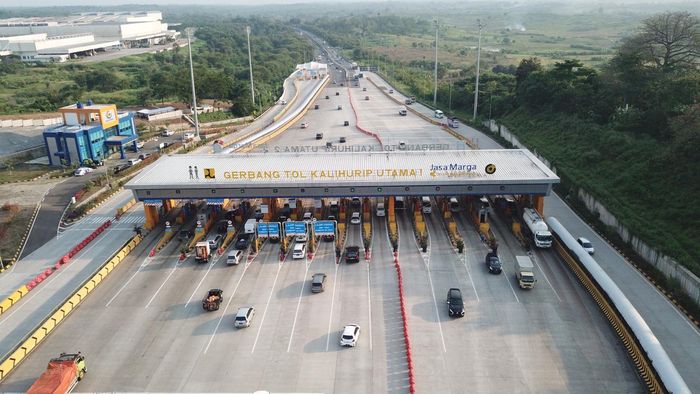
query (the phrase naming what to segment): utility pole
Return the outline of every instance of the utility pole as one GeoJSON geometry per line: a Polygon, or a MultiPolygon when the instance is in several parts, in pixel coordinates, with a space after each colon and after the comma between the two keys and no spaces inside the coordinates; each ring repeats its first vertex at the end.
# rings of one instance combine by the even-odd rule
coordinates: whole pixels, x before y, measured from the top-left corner
{"type": "Polygon", "coordinates": [[[200,135],[199,123],[198,120],[197,104],[195,90],[195,86],[193,70],[192,55],[191,47],[190,32],[191,28],[187,28],[188,49],[189,57],[190,68],[191,80],[192,93],[193,103],[193,110],[195,126],[196,136],[198,139],[200,135]]]}
{"type": "Polygon", "coordinates": [[[479,18],[477,19],[479,31],[478,45],[477,56],[476,75],[475,94],[474,103],[473,116],[473,120],[475,120],[477,115],[478,100],[479,82],[479,77],[480,57],[481,37],[482,25],[479,18]]]}
{"type": "Polygon", "coordinates": [[[452,85],[453,85],[452,81],[450,81],[449,90],[449,104],[448,108],[450,112],[451,111],[451,107],[452,85]]]}
{"type": "Polygon", "coordinates": [[[437,95],[437,91],[438,67],[438,21],[436,17],[435,22],[435,54],[434,77],[434,91],[433,106],[436,106],[437,95]]]}
{"type": "Polygon", "coordinates": [[[250,26],[246,26],[247,40],[248,45],[249,65],[250,78],[251,88],[251,98],[253,107],[255,110],[255,103],[254,84],[253,80],[252,63],[251,51],[250,40],[250,26]]]}

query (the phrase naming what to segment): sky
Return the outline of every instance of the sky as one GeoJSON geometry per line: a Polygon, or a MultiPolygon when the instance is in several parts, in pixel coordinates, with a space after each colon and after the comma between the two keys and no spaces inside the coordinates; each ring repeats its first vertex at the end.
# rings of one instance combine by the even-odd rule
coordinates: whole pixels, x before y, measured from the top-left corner
{"type": "MultiPolygon", "coordinates": [[[[30,6],[33,7],[86,5],[101,6],[134,5],[186,5],[191,4],[214,5],[252,5],[275,4],[312,3],[330,2],[326,0],[33,0],[29,1],[25,0],[0,0],[0,8],[5,7],[30,6]]],[[[360,0],[335,0],[332,2],[356,2],[360,0]]],[[[369,0],[361,0],[367,2],[369,0]]]]}

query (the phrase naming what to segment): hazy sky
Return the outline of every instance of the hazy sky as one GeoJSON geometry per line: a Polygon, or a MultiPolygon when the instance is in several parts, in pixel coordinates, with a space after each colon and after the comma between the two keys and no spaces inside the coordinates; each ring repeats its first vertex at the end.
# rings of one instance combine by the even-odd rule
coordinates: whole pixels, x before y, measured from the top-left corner
{"type": "MultiPolygon", "coordinates": [[[[128,4],[139,5],[146,5],[150,4],[157,5],[166,5],[170,4],[175,5],[200,4],[213,5],[246,5],[279,4],[310,3],[329,1],[325,0],[29,0],[0,0],[0,8],[4,6],[31,6],[35,7],[44,6],[63,6],[82,5],[105,6],[128,5],[128,4]]],[[[332,2],[351,2],[360,0],[335,0],[332,2]]],[[[369,0],[361,0],[366,2],[369,0]]]]}

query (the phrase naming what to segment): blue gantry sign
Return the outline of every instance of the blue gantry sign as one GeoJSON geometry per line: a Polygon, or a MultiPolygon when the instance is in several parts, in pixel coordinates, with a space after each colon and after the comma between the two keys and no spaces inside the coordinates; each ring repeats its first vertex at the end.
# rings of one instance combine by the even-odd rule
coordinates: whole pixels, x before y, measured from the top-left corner
{"type": "Polygon", "coordinates": [[[317,221],[313,223],[315,235],[334,235],[335,231],[336,221],[317,221]]]}

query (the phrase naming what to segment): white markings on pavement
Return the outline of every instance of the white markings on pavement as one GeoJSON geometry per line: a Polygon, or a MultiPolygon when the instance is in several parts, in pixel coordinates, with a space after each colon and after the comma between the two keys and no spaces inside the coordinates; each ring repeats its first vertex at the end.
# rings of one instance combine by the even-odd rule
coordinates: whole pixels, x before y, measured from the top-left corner
{"type": "Polygon", "coordinates": [[[542,268],[537,262],[535,257],[534,254],[531,254],[532,258],[533,256],[533,261],[535,265],[539,270],[540,271],[547,282],[552,289],[559,302],[563,302],[562,301],[557,292],[549,280],[547,276],[542,268]]]}
{"type": "Polygon", "coordinates": [[[186,309],[191,301],[194,297],[203,282],[214,265],[216,265],[223,255],[224,254],[220,255],[210,263],[205,273],[198,284],[197,285],[192,294],[187,301],[185,305],[185,309],[186,309]]]}
{"type": "Polygon", "coordinates": [[[277,272],[267,300],[259,326],[251,351],[251,354],[254,353],[256,345],[260,335],[266,315],[275,287],[278,277],[282,267],[283,263],[279,262],[277,272]]]}
{"type": "Polygon", "coordinates": [[[203,354],[206,354],[214,338],[223,319],[226,315],[226,312],[230,305],[236,293],[238,288],[244,277],[252,261],[248,261],[245,265],[242,274],[233,290],[231,295],[228,300],[224,309],[217,323],[203,352],[203,354]]]}
{"type": "MultiPolygon", "coordinates": [[[[430,287],[436,314],[436,318],[438,323],[439,332],[440,334],[443,351],[446,352],[446,347],[438,308],[436,299],[435,294],[430,267],[430,260],[431,254],[430,250],[425,254],[421,254],[423,257],[424,264],[427,270],[430,287]]],[[[425,228],[428,235],[428,239],[430,239],[429,230],[427,225],[425,228]]],[[[415,236],[412,234],[410,234],[414,239],[415,241],[415,236]]],[[[397,231],[399,231],[398,226],[397,227],[397,231]]],[[[420,253],[420,247],[418,252],[420,253]]],[[[417,247],[418,245],[416,240],[417,247]]]]}
{"type": "Polygon", "coordinates": [[[368,305],[369,327],[369,350],[372,351],[372,321],[371,300],[370,277],[370,264],[371,263],[367,262],[367,275],[368,305]]]}
{"type": "Polygon", "coordinates": [[[171,277],[177,269],[181,264],[180,263],[179,256],[178,256],[175,264],[168,275],[146,305],[145,308],[148,308],[160,291],[171,277]]]}
{"type": "Polygon", "coordinates": [[[139,272],[141,272],[142,268],[144,268],[149,265],[149,264],[153,259],[152,257],[148,256],[147,256],[137,270],[122,286],[109,301],[105,305],[105,307],[109,307],[110,305],[116,298],[129,284],[139,272]]]}
{"type": "Polygon", "coordinates": [[[291,331],[288,345],[287,352],[290,352],[292,342],[296,324],[298,314],[301,302],[303,296],[303,292],[305,285],[305,281],[307,277],[311,263],[307,259],[306,266],[303,278],[301,282],[300,291],[292,328],[291,331]]]}
{"type": "Polygon", "coordinates": [[[515,298],[518,303],[520,303],[519,299],[512,285],[508,275],[505,269],[502,269],[503,276],[511,290],[511,291],[515,298]]]}
{"type": "Polygon", "coordinates": [[[331,308],[329,316],[329,320],[327,334],[326,353],[329,349],[330,337],[332,321],[334,302],[335,295],[336,289],[336,285],[338,277],[338,269],[339,263],[335,263],[335,272],[333,280],[333,291],[331,301],[331,308]]]}
{"type": "Polygon", "coordinates": [[[476,295],[477,303],[480,302],[479,296],[474,283],[473,280],[471,273],[466,260],[466,254],[462,252],[462,258],[464,266],[467,272],[467,275],[469,279],[475,294],[476,295]]]}

